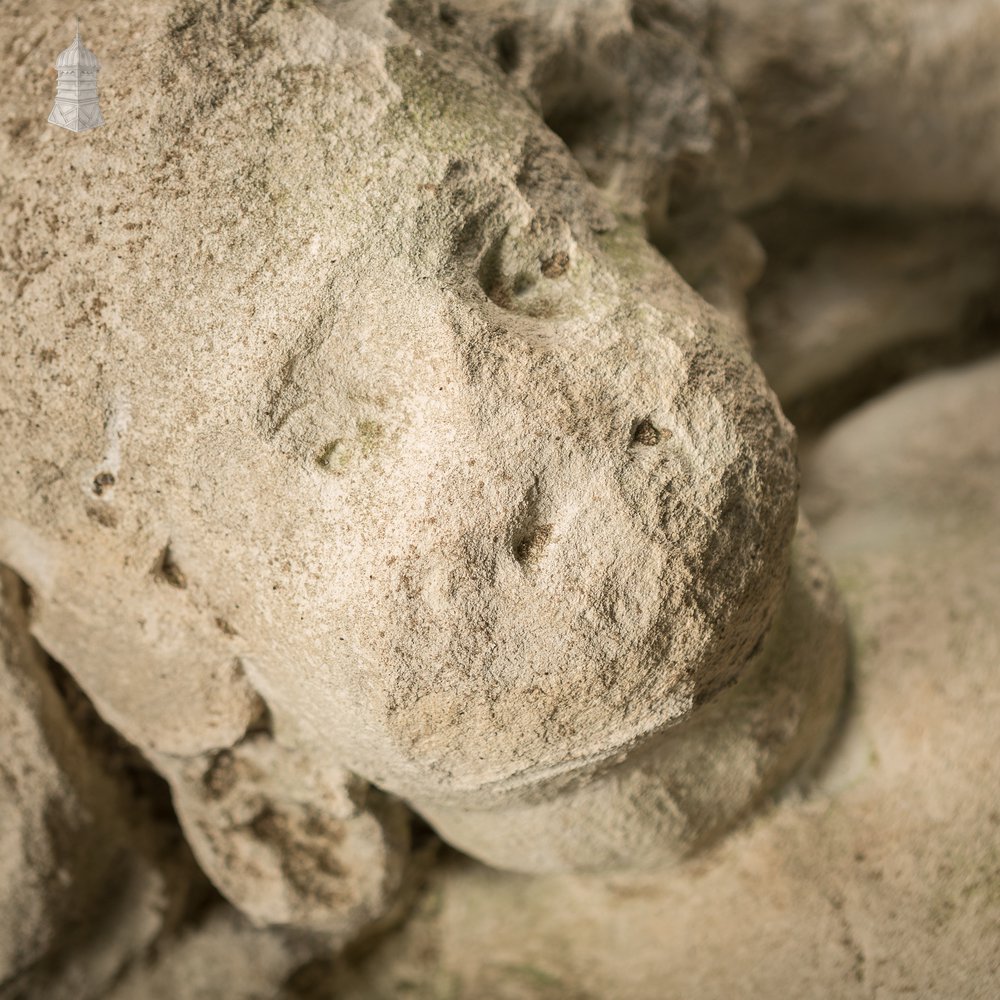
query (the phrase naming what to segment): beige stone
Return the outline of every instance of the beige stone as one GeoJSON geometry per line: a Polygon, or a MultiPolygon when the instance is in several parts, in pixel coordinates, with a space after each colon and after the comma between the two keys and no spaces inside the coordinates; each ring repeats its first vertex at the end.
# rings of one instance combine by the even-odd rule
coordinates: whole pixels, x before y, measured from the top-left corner
{"type": "Polygon", "coordinates": [[[807,762],[833,724],[843,691],[846,644],[843,614],[831,580],[817,554],[810,530],[804,524],[795,546],[792,575],[774,625],[740,680],[682,723],[670,727],[607,769],[597,770],[583,782],[577,773],[556,795],[536,795],[509,808],[478,811],[466,805],[424,808],[424,814],[449,842],[500,867],[514,870],[585,869],[600,871],[659,865],[691,855],[761,804],[762,799],[807,762]]]}
{"type": "Polygon", "coordinates": [[[80,728],[85,718],[70,709],[50,669],[47,657],[29,635],[30,593],[11,571],[0,567],[0,790],[0,993],[5,997],[43,996],[56,1000],[85,996],[94,986],[110,979],[169,925],[192,877],[191,870],[164,849],[164,841],[143,808],[131,799],[122,776],[111,769],[107,749],[95,748],[80,728]]]}
{"type": "MultiPolygon", "coordinates": [[[[0,462],[18,471],[1,500],[0,555],[36,592],[35,636],[77,679],[106,718],[166,773],[194,849],[226,893],[258,918],[361,931],[398,881],[404,837],[380,832],[367,781],[434,818],[470,852],[515,868],[597,868],[674,859],[736,822],[821,744],[837,701],[842,663],[827,586],[806,597],[800,568],[789,584],[798,487],[793,434],[735,327],[689,288],[647,242],[641,221],[617,214],[498,67],[478,57],[460,31],[427,6],[231,4],[216,15],[196,4],[115,7],[100,31],[106,127],[81,138],[29,126],[2,139],[13,267],[5,274],[0,399],[8,429],[0,462]],[[351,891],[305,899],[289,859],[316,855],[309,810],[335,817],[352,800],[343,867],[351,891]],[[247,765],[235,801],[209,802],[203,782],[227,750],[247,765]],[[705,763],[707,720],[724,717],[733,775],[705,763]],[[277,855],[238,827],[259,814],[283,816],[277,855]],[[816,647],[769,658],[792,634],[816,647]],[[744,704],[741,694],[774,684],[775,700],[744,704]],[[618,812],[622,798],[648,796],[660,806],[618,812]],[[582,823],[566,838],[578,808],[602,833],[598,841],[582,823]]],[[[35,15],[44,39],[57,35],[65,8],[53,2],[35,15]]],[[[634,140],[646,149],[669,124],[656,117],[634,140]]],[[[29,115],[32,90],[15,88],[16,114],[29,115]]],[[[687,54],[694,87],[704,87],[699,60],[687,54]]]]}
{"type": "Polygon", "coordinates": [[[795,436],[748,348],[746,297],[765,264],[759,243],[737,211],[749,208],[772,258],[748,311],[759,355],[785,403],[821,403],[823,379],[846,380],[925,340],[960,342],[971,312],[994,301],[995,226],[965,211],[997,208],[995,6],[985,0],[833,2],[354,2],[110,0],[91,11],[107,126],[78,137],[44,125],[53,82],[38,70],[63,46],[73,10],[62,0],[12,0],[0,9],[6,94],[0,137],[0,560],[2,577],[0,711],[4,714],[0,990],[53,1000],[150,997],[733,997],[987,996],[997,971],[997,750],[995,706],[1000,370],[995,362],[906,386],[844,420],[808,455],[806,500],[820,543],[799,513],[795,436]],[[134,794],[110,772],[96,713],[171,783],[179,844],[161,851],[134,794]],[[416,894],[429,837],[411,810],[474,860],[445,852],[411,920],[385,938],[416,894]],[[846,596],[856,658],[851,697],[831,748],[844,682],[844,610],[822,552],[846,596]],[[224,899],[200,908],[186,842],[224,899]]]}
{"type": "Polygon", "coordinates": [[[375,791],[365,781],[341,769],[320,766],[315,759],[279,744],[268,733],[258,733],[205,758],[180,761],[160,755],[155,759],[175,787],[175,805],[187,839],[202,866],[222,893],[258,924],[286,924],[323,932],[332,946],[347,943],[359,929],[376,923],[391,910],[401,887],[409,844],[409,818],[404,805],[375,791]]]}
{"type": "Polygon", "coordinates": [[[855,645],[854,687],[844,728],[816,779],[705,855],[667,872],[640,875],[519,877],[457,859],[440,869],[419,913],[369,961],[343,968],[329,983],[329,996],[375,1000],[406,994],[413,997],[586,998],[649,1000],[673,997],[828,1000],[920,996],[978,1000],[994,993],[1000,956],[1000,814],[1000,731],[996,725],[1000,630],[995,609],[1000,595],[1000,359],[915,381],[843,420],[819,443],[805,479],[804,498],[848,604],[855,645]]]}
{"type": "Polygon", "coordinates": [[[676,3],[615,0],[542,4],[512,3],[507,0],[458,0],[443,7],[456,32],[498,65],[505,76],[563,140],[607,202],[624,215],[641,221],[649,238],[704,297],[742,321],[743,294],[758,276],[764,259],[752,233],[729,212],[732,194],[738,189],[751,138],[742,112],[708,54],[715,15],[705,0],[676,3]]]}

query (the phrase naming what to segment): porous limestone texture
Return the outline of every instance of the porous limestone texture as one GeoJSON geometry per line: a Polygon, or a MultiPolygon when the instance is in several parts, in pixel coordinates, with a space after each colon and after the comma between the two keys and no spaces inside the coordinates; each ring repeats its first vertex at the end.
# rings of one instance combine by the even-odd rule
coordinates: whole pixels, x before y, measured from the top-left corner
{"type": "Polygon", "coordinates": [[[980,300],[977,275],[984,263],[982,234],[996,223],[961,214],[999,209],[995,164],[1000,156],[1000,73],[992,44],[1000,19],[994,0],[955,0],[946,11],[929,0],[834,0],[819,5],[808,0],[656,0],[531,4],[499,0],[454,0],[442,8],[458,30],[499,67],[569,147],[609,203],[642,223],[649,238],[701,294],[764,340],[762,358],[793,421],[817,425],[922,366],[979,354],[975,316],[980,300]],[[754,216],[741,219],[740,211],[776,204],[803,235],[804,252],[833,271],[796,275],[795,245],[770,244],[754,216]],[[900,269],[917,269],[922,292],[911,317],[895,313],[900,269]],[[746,317],[746,293],[763,272],[766,251],[780,258],[768,271],[770,296],[754,317],[746,317]],[[800,392],[784,393],[785,375],[797,383],[802,372],[825,372],[820,395],[804,408],[800,392]],[[907,361],[884,350],[904,337],[918,346],[907,361]],[[860,359],[859,379],[845,392],[836,375],[860,359]],[[849,299],[853,316],[827,311],[831,297],[849,299]],[[917,245],[910,255],[893,241],[907,230],[917,245]],[[958,322],[948,327],[941,316],[953,308],[958,322]],[[970,262],[954,262],[959,245],[970,262]],[[788,298],[788,314],[773,320],[788,298]]]}
{"type": "Polygon", "coordinates": [[[702,857],[664,873],[605,877],[572,875],[529,878],[498,872],[459,858],[439,868],[420,912],[369,961],[344,966],[323,995],[344,1000],[451,997],[511,1000],[718,1000],[793,997],[810,1000],[924,997],[982,1000],[996,995],[1000,977],[1000,738],[997,668],[1000,661],[1000,436],[1000,364],[1000,359],[914,381],[850,415],[819,442],[804,477],[804,499],[848,605],[855,650],[854,690],[843,730],[807,796],[792,794],[702,857]]]}
{"type": "Polygon", "coordinates": [[[167,925],[191,873],[166,854],[163,842],[124,784],[81,731],[50,670],[47,658],[29,634],[30,594],[9,569],[0,567],[0,890],[0,997],[44,996],[56,1000],[87,996],[93,985],[112,978],[125,962],[143,951],[167,925]]]}
{"type": "MultiPolygon", "coordinates": [[[[793,433],[736,327],[698,296],[648,242],[643,220],[602,194],[500,65],[477,52],[455,15],[426,4],[121,3],[92,12],[102,61],[106,127],[82,137],[54,131],[30,117],[44,84],[13,59],[10,122],[2,134],[5,241],[0,398],[5,424],[0,464],[13,472],[0,500],[0,558],[28,581],[36,598],[32,633],[78,680],[105,719],[148,756],[171,782],[179,818],[208,874],[257,921],[292,922],[349,937],[389,908],[408,850],[402,798],[473,855],[520,870],[597,869],[675,860],[741,819],[822,744],[838,706],[844,659],[835,598],[801,530],[794,561],[798,485],[793,433]]],[[[30,5],[34,42],[22,31],[29,4],[7,4],[4,27],[34,54],[62,33],[70,6],[52,0],[30,5]]],[[[633,97],[645,66],[661,65],[659,28],[639,25],[633,97]]],[[[671,124],[656,113],[637,143],[648,148],[671,124]]],[[[692,100],[702,100],[701,63],[691,55],[692,100]]]]}
{"type": "Polygon", "coordinates": [[[710,60],[713,20],[718,14],[706,0],[664,3],[660,0],[603,0],[599,3],[512,3],[508,0],[452,0],[441,7],[444,16],[479,52],[492,60],[567,146],[606,201],[622,214],[641,222],[648,237],[706,299],[742,322],[745,292],[759,275],[764,259],[752,232],[733,215],[730,204],[739,188],[751,138],[741,110],[710,60]]]}
{"type": "Polygon", "coordinates": [[[359,929],[373,925],[391,911],[401,886],[409,843],[409,818],[405,807],[345,770],[319,764],[315,758],[279,744],[269,733],[253,733],[233,747],[182,762],[160,754],[153,757],[175,786],[175,803],[189,843],[202,867],[225,896],[258,923],[280,923],[324,932],[331,943],[346,944],[359,929]]]}
{"type": "Polygon", "coordinates": [[[662,732],[608,770],[598,771],[584,784],[578,775],[557,795],[535,796],[513,806],[480,812],[468,805],[424,808],[424,814],[450,843],[486,858],[500,867],[521,871],[580,868],[610,870],[662,863],[692,853],[761,802],[762,798],[804,764],[830,728],[842,696],[846,641],[843,613],[829,574],[819,559],[809,529],[803,523],[794,548],[792,573],[781,608],[762,648],[737,683],[683,722],[662,732]]]}

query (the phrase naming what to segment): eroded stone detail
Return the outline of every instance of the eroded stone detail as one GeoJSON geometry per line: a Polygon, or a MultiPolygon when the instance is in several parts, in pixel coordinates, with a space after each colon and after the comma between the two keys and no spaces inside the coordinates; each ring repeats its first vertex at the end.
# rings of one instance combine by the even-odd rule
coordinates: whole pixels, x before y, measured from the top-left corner
{"type": "MultiPolygon", "coordinates": [[[[677,859],[736,823],[822,743],[838,701],[844,658],[831,594],[802,588],[795,439],[738,328],[685,283],[650,242],[669,213],[662,196],[683,160],[707,164],[690,211],[727,222],[722,177],[741,149],[736,109],[703,56],[704,32],[660,24],[651,5],[612,24],[582,16],[579,77],[601,82],[624,122],[609,160],[554,76],[574,56],[546,19],[497,40],[499,65],[428,5],[289,5],[236,2],[213,14],[197,3],[171,6],[154,47],[163,87],[142,97],[142,116],[119,110],[116,139],[51,193],[16,172],[18,280],[0,386],[7,423],[0,464],[20,471],[0,497],[0,553],[37,595],[32,634],[71,672],[102,714],[170,780],[181,821],[201,864],[227,897],[256,920],[325,930],[345,940],[383,918],[405,878],[410,806],[474,855],[514,869],[603,869],[677,859]],[[648,73],[675,66],[662,97],[693,99],[686,111],[668,114],[642,90],[648,73]],[[735,780],[705,772],[720,727],[735,780]],[[660,156],[657,145],[681,122],[686,139],[660,156]]],[[[149,29],[138,9],[120,12],[121,37],[149,29]]],[[[53,150],[25,142],[32,172],[52,165],[53,150]]],[[[121,52],[122,74],[148,72],[147,53],[121,52]]]]}

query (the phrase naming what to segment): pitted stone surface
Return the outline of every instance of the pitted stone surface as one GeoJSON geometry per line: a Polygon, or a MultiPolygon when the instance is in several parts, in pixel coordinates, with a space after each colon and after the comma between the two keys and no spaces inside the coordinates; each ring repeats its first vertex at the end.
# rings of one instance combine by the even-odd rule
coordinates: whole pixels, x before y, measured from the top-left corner
{"type": "MultiPolygon", "coordinates": [[[[0,462],[17,471],[0,501],[0,555],[35,591],[34,635],[72,673],[102,714],[166,774],[193,846],[217,885],[255,919],[359,933],[389,907],[406,860],[405,813],[368,782],[432,817],[469,811],[460,845],[498,863],[535,869],[615,866],[672,859],[735,822],[821,742],[837,702],[843,651],[825,641],[802,705],[770,705],[785,735],[742,745],[739,782],[705,779],[696,800],[676,799],[677,823],[640,810],[605,828],[603,853],[558,839],[576,808],[568,789],[589,787],[597,812],[613,813],[620,783],[631,796],[701,774],[698,732],[727,688],[759,669],[770,638],[825,617],[822,601],[787,619],[797,490],[794,435],[736,327],[690,288],[648,241],[650,221],[635,217],[648,177],[705,144],[727,101],[687,33],[593,24],[593,57],[614,71],[613,35],[629,54],[620,105],[642,111],[635,133],[622,134],[618,162],[650,153],[671,123],[641,98],[641,74],[674,53],[683,72],[667,91],[715,98],[681,113],[689,139],[615,188],[580,146],[581,165],[524,93],[438,11],[425,6],[235,3],[213,13],[196,3],[116,7],[102,36],[108,126],[83,138],[29,130],[3,136],[12,246],[2,280],[8,347],[0,361],[0,404],[8,427],[0,462]],[[245,781],[233,798],[206,799],[204,781],[225,753],[241,763],[245,781]],[[329,820],[344,836],[343,853],[328,854],[317,829],[329,820]],[[317,896],[303,891],[297,859],[323,873],[317,896]],[[161,84],[150,93],[127,83],[153,72],[161,84]],[[352,800],[341,816],[322,788],[352,800]],[[529,837],[538,846],[529,859],[511,848],[529,837]],[[510,825],[510,843],[496,845],[496,821],[510,825]]],[[[63,7],[52,3],[38,21],[55,36],[63,7]]]]}
{"type": "Polygon", "coordinates": [[[177,852],[137,794],[113,747],[97,746],[78,705],[70,703],[46,656],[30,633],[33,606],[30,592],[11,570],[0,566],[0,899],[0,993],[5,997],[42,997],[64,1000],[85,996],[145,950],[174,921],[195,877],[186,852],[177,852]]]}

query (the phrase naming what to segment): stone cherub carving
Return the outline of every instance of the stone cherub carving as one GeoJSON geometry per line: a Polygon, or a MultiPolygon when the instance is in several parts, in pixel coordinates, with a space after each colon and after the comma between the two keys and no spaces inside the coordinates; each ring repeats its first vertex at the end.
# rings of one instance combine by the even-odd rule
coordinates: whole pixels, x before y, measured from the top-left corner
{"type": "MultiPolygon", "coordinates": [[[[653,214],[680,149],[655,162],[641,157],[677,125],[647,111],[603,160],[578,129],[565,143],[542,120],[546,101],[567,117],[565,93],[533,103],[523,88],[540,84],[506,41],[499,68],[456,28],[449,10],[368,7],[271,12],[244,3],[217,19],[188,4],[167,21],[157,95],[136,94],[143,116],[121,109],[114,142],[102,135],[59,191],[41,190],[19,246],[32,279],[23,289],[0,365],[4,468],[14,470],[0,499],[0,559],[31,587],[31,634],[68,669],[102,714],[169,779],[180,820],[203,867],[226,895],[253,917],[350,933],[386,912],[404,876],[411,808],[454,845],[495,865],[531,871],[653,865],[684,855],[743,817],[821,746],[839,704],[845,652],[837,598],[797,516],[795,439],[735,325],[692,290],[647,240],[637,202],[654,188],[653,214]],[[53,253],[45,220],[57,212],[72,258],[53,253]]],[[[626,104],[637,89],[630,66],[684,40],[627,36],[612,18],[591,27],[608,89],[626,104]]],[[[694,60],[687,85],[711,91],[694,60]]]]}

